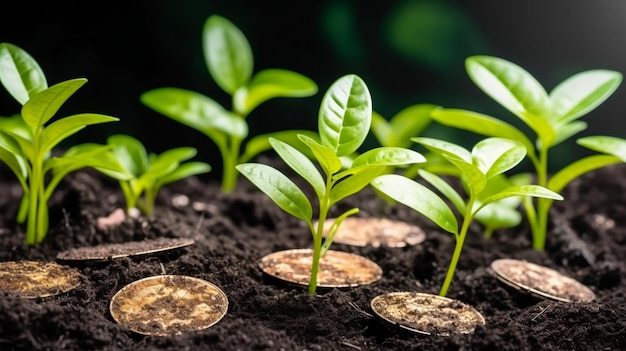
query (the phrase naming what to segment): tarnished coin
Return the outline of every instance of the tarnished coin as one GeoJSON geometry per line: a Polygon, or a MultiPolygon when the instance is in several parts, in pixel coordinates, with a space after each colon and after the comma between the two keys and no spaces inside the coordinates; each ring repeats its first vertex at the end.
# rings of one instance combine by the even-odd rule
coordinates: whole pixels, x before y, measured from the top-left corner
{"type": "Polygon", "coordinates": [[[595,297],[593,291],[579,282],[552,269],[529,262],[513,259],[499,259],[491,262],[491,267],[498,279],[502,282],[520,291],[540,297],[563,302],[591,302],[595,297]]]}
{"type": "MultiPolygon", "coordinates": [[[[372,218],[348,217],[342,222],[333,239],[333,242],[362,247],[368,245],[376,247],[382,246],[393,247],[403,247],[409,245],[416,245],[421,243],[426,239],[426,234],[417,226],[401,221],[396,221],[383,218],[372,218]]],[[[330,218],[325,221],[323,236],[326,237],[328,231],[335,220],[334,218],[330,218]]]]}
{"type": "Polygon", "coordinates": [[[0,262],[0,291],[27,298],[33,298],[46,297],[66,292],[80,285],[80,273],[75,269],[52,262],[26,261],[11,261],[7,262],[0,262]]]}
{"type": "Polygon", "coordinates": [[[117,322],[130,330],[140,334],[162,336],[206,329],[221,320],[228,310],[228,299],[224,292],[217,286],[202,279],[180,275],[159,275],[138,280],[125,286],[113,296],[110,305],[110,313],[117,322]]]}
{"type": "Polygon", "coordinates": [[[194,243],[194,239],[182,238],[158,238],[156,239],[119,243],[97,245],[89,247],[73,248],[59,253],[56,258],[61,261],[104,261],[123,257],[149,254],[188,246],[194,243]]]}
{"type": "Polygon", "coordinates": [[[377,315],[388,322],[410,331],[427,335],[448,336],[452,334],[465,334],[472,333],[478,325],[485,325],[485,320],[481,313],[472,307],[460,301],[436,295],[416,292],[392,292],[375,297],[371,302],[371,308],[377,315]]]}
{"type": "MultiPolygon", "coordinates": [[[[320,259],[317,280],[318,287],[353,287],[372,283],[382,278],[382,269],[376,263],[362,256],[340,251],[328,250],[324,256],[320,259]]],[[[309,282],[312,263],[313,249],[293,249],[273,253],[263,257],[259,264],[260,268],[267,274],[287,282],[308,286],[309,282]]]]}

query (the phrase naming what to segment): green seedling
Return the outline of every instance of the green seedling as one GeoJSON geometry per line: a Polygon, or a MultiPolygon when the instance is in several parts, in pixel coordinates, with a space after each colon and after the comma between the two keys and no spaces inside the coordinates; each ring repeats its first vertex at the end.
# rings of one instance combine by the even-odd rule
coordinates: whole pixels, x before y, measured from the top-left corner
{"type": "MultiPolygon", "coordinates": [[[[618,138],[601,138],[585,139],[578,143],[589,148],[592,143],[591,149],[603,153],[582,158],[549,176],[549,153],[550,149],[587,128],[587,124],[579,119],[594,109],[607,99],[621,84],[622,76],[619,72],[607,70],[589,70],[574,75],[557,85],[549,94],[531,74],[515,64],[499,58],[487,56],[473,56],[466,59],[466,69],[473,82],[484,92],[516,116],[534,132],[537,137],[534,141],[518,128],[499,119],[470,111],[457,109],[439,109],[433,112],[431,117],[439,123],[474,132],[486,136],[506,138],[519,141],[526,147],[528,159],[532,162],[538,184],[558,193],[572,180],[594,169],[622,162],[626,159],[622,146],[625,141],[618,138]]],[[[531,199],[525,197],[523,204],[531,228],[533,247],[538,250],[543,250],[545,246],[549,212],[553,201],[546,198],[531,199]]]]}
{"type": "Polygon", "coordinates": [[[117,121],[117,118],[100,114],[84,113],[61,118],[49,123],[59,109],[88,80],[81,78],[68,80],[49,87],[45,76],[39,64],[26,52],[20,48],[9,43],[0,43],[0,80],[8,92],[22,105],[21,114],[5,118],[0,118],[0,158],[14,173],[23,190],[23,196],[17,216],[17,223],[26,223],[26,244],[31,245],[40,243],[45,237],[49,228],[48,202],[55,188],[67,173],[84,167],[105,166],[101,161],[101,157],[106,151],[104,146],[86,148],[78,146],[68,149],[62,156],[53,156],[52,151],[60,142],[89,125],[117,121]]]}
{"type": "Polygon", "coordinates": [[[203,47],[205,60],[210,74],[219,87],[231,96],[231,110],[227,109],[214,100],[200,93],[178,88],[170,87],[159,88],[143,93],[140,99],[146,106],[176,121],[195,129],[209,137],[217,146],[222,157],[223,169],[221,188],[225,192],[231,192],[236,186],[238,173],[235,168],[237,164],[249,161],[257,155],[271,148],[267,140],[271,137],[288,142],[295,142],[297,134],[316,134],[311,132],[294,130],[258,135],[250,139],[242,153],[241,147],[249,132],[246,118],[258,105],[273,98],[282,97],[308,97],[317,93],[317,85],[310,79],[298,73],[282,69],[264,69],[253,75],[253,57],[251,48],[244,34],[232,23],[226,19],[214,14],[205,21],[203,33],[203,47]]]}
{"type": "Polygon", "coordinates": [[[158,193],[163,186],[190,176],[210,172],[211,166],[202,162],[184,162],[197,155],[197,149],[190,147],[181,147],[168,150],[160,154],[148,153],[142,143],[134,137],[122,134],[110,136],[107,141],[110,151],[109,159],[114,165],[118,164],[122,171],[113,171],[106,169],[99,169],[99,171],[117,180],[125,198],[127,214],[132,208],[138,208],[145,216],[153,216],[155,203],[158,193]]]}
{"type": "Polygon", "coordinates": [[[506,198],[519,196],[547,198],[554,200],[562,200],[561,195],[537,185],[515,185],[496,192],[489,188],[490,182],[497,176],[511,169],[525,158],[526,148],[519,142],[503,138],[487,138],[477,143],[470,152],[461,146],[438,139],[420,137],[410,139],[425,147],[430,151],[442,156],[459,169],[467,194],[466,199],[442,178],[423,169],[418,170],[419,175],[446,197],[462,216],[460,228],[455,214],[442,198],[428,188],[409,178],[395,174],[380,175],[372,181],[372,186],[382,193],[398,202],[411,208],[431,220],[447,232],[454,234],[456,240],[455,247],[445,278],[438,295],[446,296],[455,272],[470,225],[479,212],[489,204],[506,198]],[[487,197],[481,196],[486,190],[493,193],[487,197]]]}
{"type": "Polygon", "coordinates": [[[394,147],[382,147],[369,150],[358,155],[348,168],[343,168],[341,157],[353,154],[361,146],[369,131],[372,117],[372,103],[369,91],[363,80],[355,75],[346,75],[334,82],[324,96],[319,112],[318,125],[319,135],[315,138],[300,134],[299,138],[310,150],[323,172],[318,169],[310,158],[296,148],[285,142],[272,138],[268,139],[271,145],[281,159],[294,171],[310,184],[319,203],[318,220],[316,225],[313,219],[312,203],[304,192],[284,174],[272,167],[258,163],[246,163],[236,166],[239,171],[277,204],[282,209],[291,215],[306,222],[313,237],[313,257],[308,292],[313,295],[316,291],[319,260],[331,245],[334,235],[344,219],[358,212],[358,208],[351,209],[338,216],[323,241],[324,224],[332,206],[345,198],[362,190],[377,176],[383,174],[394,166],[425,162],[425,158],[421,154],[409,149],[394,147]]]}

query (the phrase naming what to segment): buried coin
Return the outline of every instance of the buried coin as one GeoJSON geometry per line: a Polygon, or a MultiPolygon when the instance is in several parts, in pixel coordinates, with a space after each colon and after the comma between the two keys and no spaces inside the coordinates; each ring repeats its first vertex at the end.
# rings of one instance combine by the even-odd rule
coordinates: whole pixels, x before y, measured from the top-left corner
{"type": "Polygon", "coordinates": [[[36,298],[52,296],[68,291],[80,285],[80,273],[75,269],[52,262],[26,261],[10,261],[8,262],[0,262],[0,291],[13,295],[29,298],[36,298]]]}
{"type": "Polygon", "coordinates": [[[105,244],[88,247],[74,248],[59,253],[56,258],[61,261],[103,261],[125,257],[149,254],[178,248],[190,245],[194,243],[194,239],[178,238],[160,238],[156,239],[121,243],[105,244]]]}
{"type": "MultiPolygon", "coordinates": [[[[392,247],[404,247],[407,245],[416,245],[421,243],[426,239],[426,234],[417,226],[401,221],[396,221],[383,218],[371,218],[349,217],[342,222],[333,239],[333,242],[362,247],[368,245],[375,247],[383,246],[392,247]]],[[[323,234],[326,238],[328,230],[335,220],[334,218],[326,219],[323,234]]]]}
{"type": "Polygon", "coordinates": [[[498,279],[505,284],[523,292],[540,297],[563,302],[591,302],[595,297],[593,291],[572,278],[566,276],[552,269],[532,263],[524,261],[512,259],[499,259],[491,262],[491,267],[498,279]]]}
{"type": "Polygon", "coordinates": [[[141,279],[125,286],[113,296],[110,305],[110,313],[117,322],[132,331],[141,334],[163,336],[205,329],[217,323],[226,313],[228,309],[228,300],[224,292],[215,285],[204,280],[188,276],[178,275],[161,275],[141,279]]]}
{"type": "MultiPolygon", "coordinates": [[[[382,270],[377,264],[362,256],[340,251],[329,250],[320,258],[317,279],[317,286],[330,288],[353,287],[372,283],[382,278],[382,270]]],[[[309,249],[295,249],[276,252],[263,257],[258,266],[267,274],[287,282],[308,286],[310,278],[313,250],[309,249]]]]}
{"type": "Polygon", "coordinates": [[[384,320],[409,331],[427,335],[448,336],[452,334],[468,334],[473,332],[477,325],[485,325],[485,320],[481,313],[470,306],[460,301],[432,294],[413,292],[392,292],[375,297],[370,304],[373,311],[384,320]]]}

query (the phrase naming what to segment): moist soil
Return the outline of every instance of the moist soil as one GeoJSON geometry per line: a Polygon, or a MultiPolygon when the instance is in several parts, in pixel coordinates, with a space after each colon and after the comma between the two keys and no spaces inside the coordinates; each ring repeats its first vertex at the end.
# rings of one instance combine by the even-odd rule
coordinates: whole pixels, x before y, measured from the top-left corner
{"type": "Polygon", "coordinates": [[[235,192],[221,193],[218,181],[193,177],[168,185],[160,191],[154,217],[126,218],[121,224],[101,230],[96,225],[98,218],[107,216],[125,204],[117,184],[92,170],[81,170],[66,176],[50,201],[50,230],[44,242],[31,248],[24,245],[24,227],[14,221],[22,189],[6,172],[0,172],[0,261],[26,260],[55,261],[58,254],[73,248],[160,238],[193,238],[193,245],[145,255],[122,257],[101,262],[63,262],[81,272],[81,284],[73,290],[50,297],[30,299],[0,293],[0,349],[5,350],[442,350],[626,350],[626,295],[624,258],[626,254],[626,165],[615,165],[591,172],[574,181],[562,193],[566,199],[553,205],[546,251],[533,250],[525,220],[516,228],[496,231],[490,240],[483,237],[480,225],[471,226],[448,297],[460,300],[481,312],[487,322],[470,334],[443,336],[420,335],[397,327],[375,316],[369,304],[373,298],[384,293],[410,291],[438,294],[453,250],[454,238],[417,213],[401,205],[384,202],[370,189],[348,198],[333,208],[333,216],[353,207],[360,207],[360,217],[383,217],[419,225],[427,235],[423,243],[401,247],[358,247],[334,243],[332,249],[361,255],[378,264],[384,272],[381,279],[371,284],[348,288],[319,289],[316,295],[309,295],[305,287],[285,284],[265,276],[258,266],[262,257],[278,250],[309,248],[313,242],[306,225],[283,212],[266,196],[241,177],[235,192]],[[161,274],[187,275],[209,281],[223,290],[229,300],[226,316],[208,329],[169,336],[142,335],[128,330],[113,319],[109,310],[111,299],[124,286],[140,279],[161,274]],[[560,302],[524,294],[501,283],[490,269],[491,261],[502,258],[520,259],[543,265],[573,278],[591,288],[597,297],[591,302],[560,302]]]}

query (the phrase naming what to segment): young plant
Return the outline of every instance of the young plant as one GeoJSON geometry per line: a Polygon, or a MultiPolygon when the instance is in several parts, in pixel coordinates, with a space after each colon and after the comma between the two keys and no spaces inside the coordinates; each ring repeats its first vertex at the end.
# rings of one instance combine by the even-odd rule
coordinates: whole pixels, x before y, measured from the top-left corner
{"type": "MultiPolygon", "coordinates": [[[[499,119],[470,111],[455,109],[440,109],[432,112],[432,118],[442,124],[471,131],[487,136],[501,137],[519,141],[526,147],[528,157],[534,168],[538,184],[559,193],[570,181],[591,170],[625,161],[624,155],[617,153],[624,141],[617,138],[606,139],[602,142],[592,139],[596,150],[607,155],[593,155],[580,159],[549,177],[549,153],[550,149],[586,128],[587,124],[579,119],[602,103],[615,91],[622,81],[622,75],[618,72],[607,70],[590,70],[575,74],[558,85],[549,94],[531,74],[515,64],[496,57],[484,56],[473,56],[466,59],[466,69],[473,82],[488,95],[520,119],[537,135],[534,141],[519,129],[499,119]]],[[[532,233],[533,247],[538,250],[543,250],[545,246],[549,212],[552,204],[551,199],[539,198],[535,201],[526,197],[523,202],[532,233]]]]}
{"type": "Polygon", "coordinates": [[[197,155],[197,149],[190,147],[181,147],[168,150],[160,154],[148,153],[142,143],[134,137],[127,135],[119,134],[108,137],[107,143],[110,148],[110,155],[109,159],[113,166],[118,165],[119,171],[113,171],[106,169],[99,169],[99,171],[117,180],[126,200],[126,209],[127,213],[134,208],[138,208],[145,216],[153,216],[156,198],[160,189],[165,185],[191,176],[209,172],[211,168],[208,164],[201,162],[183,162],[197,155]]]}
{"type": "Polygon", "coordinates": [[[269,139],[270,144],[284,162],[311,185],[319,204],[318,219],[316,223],[313,219],[312,203],[303,191],[281,172],[267,165],[256,163],[246,163],[236,166],[239,171],[277,204],[282,209],[291,215],[306,222],[313,237],[313,257],[308,292],[313,295],[316,291],[319,260],[331,245],[335,233],[344,219],[358,212],[358,208],[351,209],[336,217],[325,240],[323,240],[324,223],[332,206],[347,197],[360,191],[369,184],[371,180],[389,170],[389,166],[398,166],[426,161],[421,154],[408,149],[395,147],[382,147],[369,150],[358,155],[348,168],[342,168],[341,157],[353,154],[362,144],[370,129],[372,114],[372,105],[370,93],[364,81],[356,75],[346,75],[334,82],[324,96],[320,107],[318,123],[319,134],[315,139],[305,135],[298,135],[299,139],[308,147],[324,173],[322,174],[310,158],[294,147],[285,142],[273,138],[269,139]]]}
{"type": "Polygon", "coordinates": [[[103,166],[101,156],[105,151],[105,147],[93,148],[73,147],[61,156],[52,156],[52,151],[60,142],[89,125],[117,121],[117,118],[100,114],[84,113],[61,118],[48,124],[59,109],[87,80],[82,78],[68,80],[49,87],[43,71],[35,60],[26,52],[20,48],[9,43],[0,43],[0,80],[5,88],[22,106],[20,115],[0,119],[0,159],[12,170],[24,191],[17,217],[18,224],[26,222],[26,244],[31,245],[40,243],[46,236],[49,224],[48,209],[48,202],[54,190],[64,176],[71,172],[84,167],[103,166]]]}
{"type": "Polygon", "coordinates": [[[195,129],[209,137],[217,146],[222,157],[223,169],[221,188],[225,192],[230,192],[236,187],[238,173],[235,168],[237,164],[246,162],[270,147],[267,141],[269,137],[291,142],[296,140],[296,134],[315,134],[307,131],[285,131],[254,136],[247,144],[242,154],[241,146],[249,132],[246,118],[258,105],[273,98],[282,97],[307,97],[317,93],[317,85],[310,79],[298,73],[282,69],[264,69],[253,75],[253,55],[249,44],[243,33],[233,24],[222,16],[212,15],[205,21],[203,33],[203,47],[205,60],[210,74],[219,87],[231,96],[231,110],[227,109],[214,100],[202,94],[184,89],[170,87],[158,88],[141,94],[141,102],[150,108],[176,121],[195,129]]]}
{"type": "Polygon", "coordinates": [[[497,176],[516,166],[525,156],[525,147],[519,142],[502,138],[487,138],[477,143],[470,152],[462,147],[446,141],[430,138],[420,137],[411,139],[446,159],[459,169],[467,194],[466,200],[448,183],[442,178],[423,169],[417,170],[421,177],[443,194],[462,216],[460,229],[456,216],[444,200],[428,188],[409,178],[396,174],[380,175],[372,181],[372,186],[387,196],[427,217],[444,230],[453,234],[456,240],[455,247],[445,278],[438,295],[446,296],[455,272],[470,225],[479,212],[489,204],[505,198],[517,196],[546,198],[560,201],[562,197],[558,194],[538,185],[516,185],[497,191],[486,197],[481,197],[482,193],[488,189],[491,181],[497,176]]]}

